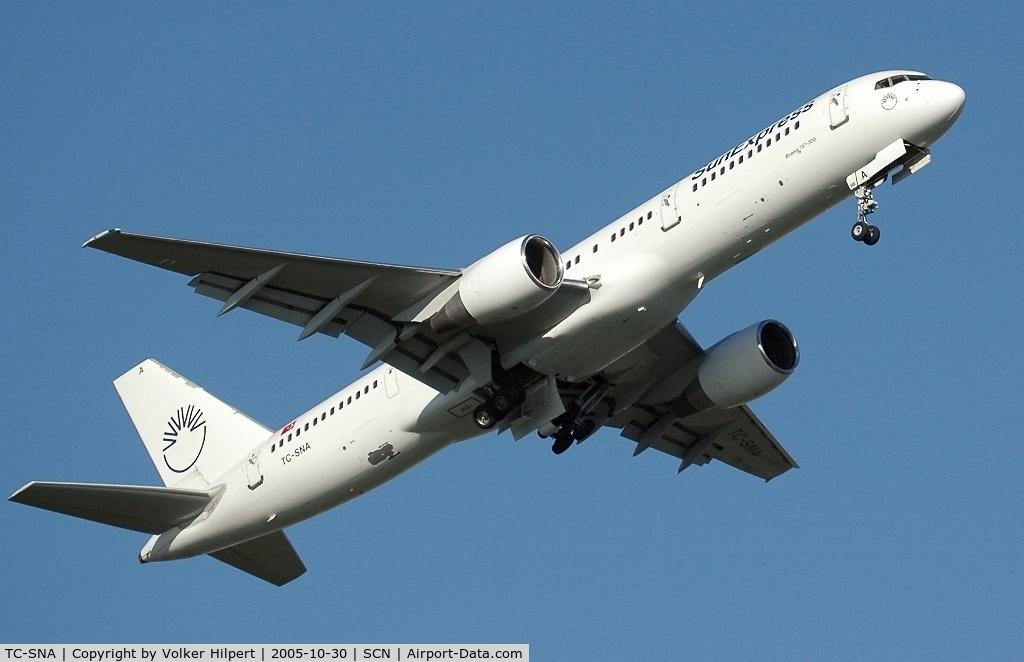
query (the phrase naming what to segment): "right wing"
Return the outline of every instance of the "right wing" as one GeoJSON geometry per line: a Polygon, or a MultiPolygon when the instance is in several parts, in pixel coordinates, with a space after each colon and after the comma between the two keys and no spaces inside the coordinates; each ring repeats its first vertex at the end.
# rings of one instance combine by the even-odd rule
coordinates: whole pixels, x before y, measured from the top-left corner
{"type": "Polygon", "coordinates": [[[602,424],[621,429],[621,436],[637,443],[634,456],[650,448],[680,458],[679,472],[692,465],[702,466],[716,459],[767,481],[799,466],[746,404],[724,410],[718,407],[679,418],[672,413],[670,403],[693,379],[704,351],[683,326],[677,322],[666,327],[652,338],[611,365],[606,371],[606,377],[616,385],[607,394],[614,401],[613,412],[602,424]]]}

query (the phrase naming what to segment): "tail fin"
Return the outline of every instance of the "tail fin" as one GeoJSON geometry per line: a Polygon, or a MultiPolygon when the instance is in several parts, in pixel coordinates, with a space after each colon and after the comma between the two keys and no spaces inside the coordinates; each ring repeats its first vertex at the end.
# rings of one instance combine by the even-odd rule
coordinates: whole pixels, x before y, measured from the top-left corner
{"type": "Polygon", "coordinates": [[[260,443],[272,434],[270,430],[154,360],[148,359],[114,381],[114,385],[165,485],[175,487],[205,488],[260,443]]]}

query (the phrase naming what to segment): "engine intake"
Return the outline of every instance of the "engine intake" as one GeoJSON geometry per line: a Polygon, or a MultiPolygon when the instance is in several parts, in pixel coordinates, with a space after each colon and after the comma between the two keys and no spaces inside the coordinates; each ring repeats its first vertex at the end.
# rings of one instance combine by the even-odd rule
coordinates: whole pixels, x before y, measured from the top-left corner
{"type": "Polygon", "coordinates": [[[716,407],[729,408],[743,404],[762,396],[777,387],[791,375],[799,361],[799,349],[794,336],[782,323],[772,320],[765,320],[727,337],[711,348],[697,370],[697,377],[672,403],[672,411],[676,416],[681,417],[716,407]]]}
{"type": "Polygon", "coordinates": [[[486,325],[512,318],[532,310],[548,299],[562,284],[564,268],[560,255],[551,242],[540,235],[529,235],[514,240],[494,251],[464,270],[456,293],[429,321],[432,329],[439,334],[476,324],[486,325]]]}

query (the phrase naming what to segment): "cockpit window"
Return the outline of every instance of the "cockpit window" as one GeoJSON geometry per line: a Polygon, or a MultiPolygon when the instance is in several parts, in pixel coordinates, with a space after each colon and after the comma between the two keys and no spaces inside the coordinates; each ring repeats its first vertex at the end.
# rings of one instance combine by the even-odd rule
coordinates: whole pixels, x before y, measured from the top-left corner
{"type": "Polygon", "coordinates": [[[910,75],[897,75],[878,81],[875,86],[876,90],[890,87],[902,82],[911,81],[932,80],[930,77],[922,74],[912,74],[910,75]]]}

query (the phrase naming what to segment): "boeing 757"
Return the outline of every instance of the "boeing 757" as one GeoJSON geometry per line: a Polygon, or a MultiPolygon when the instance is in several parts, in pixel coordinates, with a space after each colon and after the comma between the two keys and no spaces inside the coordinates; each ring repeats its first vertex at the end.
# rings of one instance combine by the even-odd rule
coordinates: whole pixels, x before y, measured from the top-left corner
{"type": "Polygon", "coordinates": [[[873,246],[881,232],[867,221],[878,205],[872,192],[888,179],[897,183],[930,163],[932,146],[960,117],[966,96],[959,86],[903,70],[882,72],[851,80],[805,103],[565,251],[538,234],[516,238],[461,270],[399,266],[106,231],[84,245],[188,276],[194,292],[223,302],[219,315],[241,307],[300,327],[299,341],[316,334],[350,337],[369,348],[363,369],[382,363],[364,377],[277,429],[268,428],[155,361],[146,359],[113,382],[165,486],[30,482],[9,498],[13,501],[151,534],[138,557],[144,563],[208,555],[275,584],[284,585],[306,571],[283,529],[364,494],[448,446],[496,428],[518,439],[535,432],[559,455],[603,427],[616,428],[638,454],[650,448],[677,458],[679,471],[716,460],[768,481],[798,465],[746,404],[784,383],[799,363],[798,342],[783,323],[761,320],[703,349],[676,319],[709,281],[851,196],[858,204],[852,238],[873,246]]]}

